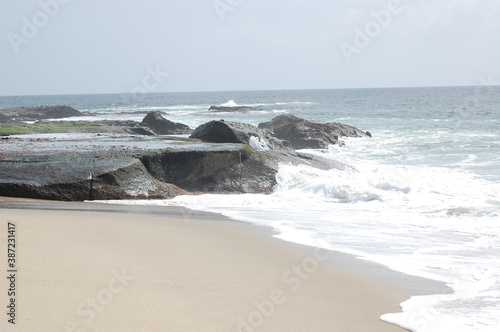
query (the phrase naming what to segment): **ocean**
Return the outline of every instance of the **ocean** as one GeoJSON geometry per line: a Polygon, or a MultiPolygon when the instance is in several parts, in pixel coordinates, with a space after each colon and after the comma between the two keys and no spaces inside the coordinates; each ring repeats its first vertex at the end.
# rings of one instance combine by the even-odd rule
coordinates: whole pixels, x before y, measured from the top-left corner
{"type": "Polygon", "coordinates": [[[396,271],[443,281],[453,290],[452,294],[413,297],[402,304],[403,313],[387,313],[382,319],[414,331],[499,331],[500,324],[500,86],[481,85],[474,87],[401,88],[371,89],[174,93],[47,96],[0,97],[0,107],[29,106],[52,104],[68,105],[88,114],[82,120],[141,120],[150,111],[159,111],[170,120],[187,124],[193,128],[210,120],[219,119],[257,124],[288,113],[307,119],[350,124],[371,133],[373,138],[345,138],[345,147],[333,146],[325,150],[307,150],[312,153],[353,165],[355,170],[320,170],[305,166],[282,165],[278,174],[278,182],[272,195],[255,194],[183,196],[163,201],[129,201],[128,204],[182,205],[193,209],[221,213],[234,219],[274,228],[277,237],[288,241],[350,253],[362,259],[380,263],[396,271]],[[209,113],[210,105],[242,105],[256,107],[259,111],[244,113],[209,113]]]}

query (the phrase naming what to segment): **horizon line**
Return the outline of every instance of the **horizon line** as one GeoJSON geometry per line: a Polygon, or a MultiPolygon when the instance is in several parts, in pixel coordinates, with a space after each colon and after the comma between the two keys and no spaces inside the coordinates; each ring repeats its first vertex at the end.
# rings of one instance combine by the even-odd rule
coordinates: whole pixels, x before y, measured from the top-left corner
{"type": "MultiPolygon", "coordinates": [[[[141,93],[146,95],[148,94],[183,93],[226,93],[249,92],[279,91],[308,91],[331,90],[357,90],[380,89],[397,89],[420,88],[445,88],[468,87],[474,87],[481,86],[481,83],[476,85],[445,85],[423,86],[403,86],[373,87],[356,87],[334,88],[311,88],[279,89],[261,89],[239,90],[208,90],[174,91],[153,91],[141,93]]],[[[129,92],[100,92],[84,93],[79,93],[47,94],[26,94],[0,95],[0,97],[18,97],[41,96],[64,96],[87,95],[129,95],[135,93],[129,92]]],[[[500,86],[500,84],[492,84],[491,86],[500,86]]]]}

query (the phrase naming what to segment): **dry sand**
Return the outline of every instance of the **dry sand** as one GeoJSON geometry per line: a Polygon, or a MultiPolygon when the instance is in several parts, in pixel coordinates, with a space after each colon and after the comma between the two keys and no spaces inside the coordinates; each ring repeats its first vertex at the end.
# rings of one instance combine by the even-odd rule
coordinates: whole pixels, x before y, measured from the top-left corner
{"type": "MultiPolygon", "coordinates": [[[[230,331],[404,331],[399,327],[380,321],[379,316],[385,313],[400,311],[399,305],[424,284],[405,287],[405,281],[397,283],[388,270],[370,278],[366,272],[352,273],[353,265],[365,264],[350,257],[350,268],[344,269],[334,253],[286,243],[272,238],[256,226],[230,221],[217,215],[185,212],[179,209],[108,207],[107,211],[91,212],[97,205],[81,203],[75,204],[30,202],[29,206],[46,210],[6,209],[0,205],[0,257],[2,274],[7,271],[6,242],[8,221],[16,223],[17,278],[16,283],[16,326],[7,323],[8,316],[1,314],[0,331],[230,331]]],[[[8,304],[8,281],[3,277],[0,286],[0,302],[3,308],[8,304]]]]}

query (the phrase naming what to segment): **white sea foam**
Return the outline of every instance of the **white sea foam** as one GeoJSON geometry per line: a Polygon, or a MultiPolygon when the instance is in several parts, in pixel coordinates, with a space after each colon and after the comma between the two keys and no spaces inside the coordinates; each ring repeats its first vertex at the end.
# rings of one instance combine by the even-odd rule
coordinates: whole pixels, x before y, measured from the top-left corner
{"type": "MultiPolygon", "coordinates": [[[[291,105],[313,105],[317,103],[306,101],[307,102],[301,101],[292,101],[290,102],[282,102],[262,103],[246,103],[244,104],[245,106],[254,107],[282,106],[291,105]]],[[[217,106],[230,107],[236,107],[241,105],[237,104],[234,100],[230,100],[225,103],[223,103],[217,106]]]]}
{"type": "Polygon", "coordinates": [[[224,107],[236,107],[239,105],[235,103],[237,102],[234,102],[234,100],[230,100],[225,103],[219,105],[219,106],[224,107]]]}

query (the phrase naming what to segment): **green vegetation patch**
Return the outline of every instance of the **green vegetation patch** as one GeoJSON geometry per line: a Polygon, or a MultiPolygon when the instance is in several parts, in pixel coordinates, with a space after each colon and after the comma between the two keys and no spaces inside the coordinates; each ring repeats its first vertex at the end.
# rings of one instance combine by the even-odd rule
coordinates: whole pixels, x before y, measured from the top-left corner
{"type": "Polygon", "coordinates": [[[62,133],[71,132],[75,129],[92,127],[91,125],[85,124],[76,124],[54,123],[56,124],[46,123],[23,124],[15,123],[9,123],[5,124],[0,124],[0,135],[3,136],[19,134],[40,133],[62,133]]]}

